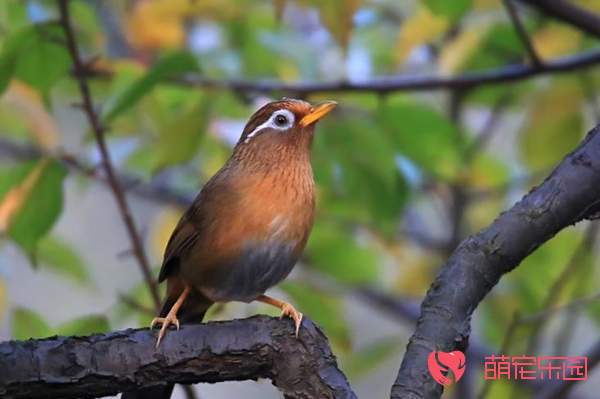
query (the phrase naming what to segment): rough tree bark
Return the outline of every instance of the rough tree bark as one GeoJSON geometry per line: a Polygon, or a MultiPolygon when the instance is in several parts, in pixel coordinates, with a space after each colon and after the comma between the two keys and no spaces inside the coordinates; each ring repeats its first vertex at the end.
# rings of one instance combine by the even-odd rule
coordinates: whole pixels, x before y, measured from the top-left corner
{"type": "Polygon", "coordinates": [[[442,387],[432,379],[427,369],[427,355],[434,350],[452,351],[457,349],[464,350],[467,345],[470,332],[470,318],[479,303],[490,291],[504,274],[512,270],[528,255],[562,229],[584,219],[597,217],[600,205],[600,125],[589,133],[581,145],[567,156],[541,185],[533,189],[507,212],[503,213],[487,228],[463,241],[444,265],[429,290],[423,303],[415,332],[410,340],[396,380],[392,388],[392,398],[412,399],[421,398],[440,398],[442,387]]]}
{"type": "Polygon", "coordinates": [[[264,316],[256,316],[248,319],[183,326],[180,331],[170,331],[159,348],[155,349],[156,332],[145,329],[132,329],[83,337],[54,337],[43,339],[0,343],[0,397],[7,399],[30,398],[75,398],[113,395],[122,391],[164,382],[193,383],[270,378],[286,397],[300,399],[317,398],[356,399],[343,373],[337,367],[336,360],[329,347],[326,336],[309,319],[304,319],[299,339],[295,339],[292,323],[264,316]]]}

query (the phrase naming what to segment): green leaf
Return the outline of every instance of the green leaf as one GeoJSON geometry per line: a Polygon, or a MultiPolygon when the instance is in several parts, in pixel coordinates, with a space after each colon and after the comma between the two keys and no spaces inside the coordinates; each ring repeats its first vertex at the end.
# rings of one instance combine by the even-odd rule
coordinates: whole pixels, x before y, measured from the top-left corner
{"type": "Polygon", "coordinates": [[[313,164],[317,183],[321,189],[321,209],[327,214],[353,221],[375,224],[385,232],[393,231],[408,197],[408,188],[403,176],[399,171],[396,164],[396,154],[393,143],[377,123],[366,118],[358,118],[351,115],[324,121],[315,138],[313,153],[313,164]]]}
{"type": "Polygon", "coordinates": [[[4,50],[0,56],[0,94],[2,94],[7,88],[13,76],[17,59],[14,55],[6,53],[4,50]]]}
{"type": "Polygon", "coordinates": [[[179,114],[165,125],[160,128],[158,140],[155,145],[157,152],[157,156],[155,169],[159,169],[188,161],[196,154],[207,123],[208,105],[207,101],[202,100],[181,114],[179,114]]]}
{"type": "Polygon", "coordinates": [[[547,294],[549,284],[557,278],[573,254],[573,250],[577,248],[577,245],[581,238],[580,234],[573,230],[563,230],[551,240],[546,243],[526,258],[518,268],[508,276],[509,280],[513,286],[521,304],[521,313],[529,313],[538,311],[543,301],[547,294]]]}
{"type": "Polygon", "coordinates": [[[449,1],[445,0],[424,0],[425,5],[428,7],[431,12],[435,14],[444,16],[448,18],[452,22],[456,21],[462,17],[471,7],[472,0],[453,0],[449,1]]]}
{"type": "Polygon", "coordinates": [[[0,57],[0,93],[5,90],[10,79],[14,77],[27,83],[36,88],[45,96],[58,80],[67,75],[71,62],[69,54],[62,43],[64,42],[64,34],[60,26],[49,22],[25,27],[16,31],[6,39],[0,57]],[[43,65],[43,74],[39,71],[43,65]]]}
{"type": "Polygon", "coordinates": [[[8,226],[8,234],[25,252],[34,258],[36,245],[40,238],[50,231],[62,211],[63,201],[62,182],[67,173],[66,168],[57,162],[49,159],[44,159],[37,162],[30,162],[0,172],[0,205],[9,200],[17,201],[18,205],[14,213],[10,215],[8,226]],[[17,190],[21,190],[21,195],[14,195],[17,190]]]}
{"type": "Polygon", "coordinates": [[[86,315],[67,322],[61,325],[56,328],[56,334],[64,336],[82,336],[97,333],[104,333],[110,331],[110,326],[107,318],[103,315],[86,315]]]}
{"type": "Polygon", "coordinates": [[[485,152],[478,151],[473,160],[472,166],[469,171],[468,180],[469,185],[471,188],[484,189],[489,189],[500,186],[508,181],[510,174],[507,165],[499,159],[485,152]]]}
{"type": "Polygon", "coordinates": [[[528,117],[521,132],[521,153],[528,167],[534,171],[554,166],[570,151],[580,142],[583,130],[583,116],[581,111],[584,107],[583,95],[576,81],[561,81],[556,82],[550,88],[540,91],[534,97],[529,108],[528,117]]]}
{"type": "Polygon", "coordinates": [[[14,339],[21,340],[32,338],[40,338],[52,335],[52,330],[41,315],[32,310],[24,308],[17,308],[13,311],[12,324],[12,335],[14,339]]]}
{"type": "MultiPolygon", "coordinates": [[[[525,52],[522,42],[515,30],[513,25],[509,23],[499,23],[487,30],[486,35],[478,47],[478,51],[474,52],[472,56],[468,61],[464,63],[464,70],[485,70],[498,67],[502,67],[508,63],[516,63],[523,59],[525,52]]],[[[499,86],[496,90],[500,90],[503,86],[499,86]]]]}
{"type": "Polygon", "coordinates": [[[38,243],[37,250],[37,259],[46,269],[66,277],[76,282],[88,285],[90,282],[90,277],[88,272],[82,259],[73,247],[59,238],[52,236],[43,237],[38,243]]]}
{"type": "Polygon", "coordinates": [[[343,362],[343,368],[350,379],[360,378],[371,372],[391,357],[395,357],[401,348],[399,341],[395,338],[384,338],[372,343],[361,349],[350,354],[343,362]]]}
{"type": "Polygon", "coordinates": [[[331,295],[315,287],[304,283],[287,281],[280,286],[291,298],[296,308],[298,309],[324,329],[329,339],[336,345],[343,349],[349,349],[351,345],[348,324],[344,316],[344,306],[342,301],[337,297],[331,295]]]}
{"type": "Polygon", "coordinates": [[[2,29],[7,32],[11,32],[26,25],[30,25],[31,21],[28,14],[28,8],[29,4],[26,2],[18,0],[10,0],[6,1],[0,1],[0,17],[2,29]]]}
{"type": "Polygon", "coordinates": [[[373,282],[379,275],[381,258],[375,249],[357,241],[345,231],[332,224],[317,222],[314,227],[308,245],[307,254],[312,266],[321,271],[330,275],[344,283],[366,283],[373,282]]]}
{"type": "Polygon", "coordinates": [[[250,12],[245,13],[245,18],[233,20],[228,26],[229,41],[235,50],[241,62],[242,71],[240,71],[243,76],[250,77],[264,77],[276,75],[278,65],[285,56],[284,52],[277,53],[267,46],[264,39],[264,30],[275,26],[275,21],[270,15],[262,13],[250,12]],[[261,30],[256,29],[257,25],[261,27],[261,30]]]}
{"type": "Polygon", "coordinates": [[[426,104],[421,104],[408,101],[401,97],[396,99],[389,99],[385,104],[381,106],[378,115],[379,120],[394,143],[396,150],[429,172],[446,179],[452,179],[457,175],[462,166],[464,143],[457,127],[447,118],[426,104]]]}
{"type": "Polygon", "coordinates": [[[109,122],[113,120],[122,113],[132,107],[143,97],[159,83],[169,78],[173,78],[188,72],[198,71],[198,64],[194,56],[187,52],[178,51],[169,54],[158,60],[146,74],[129,85],[108,102],[103,114],[103,118],[105,122],[109,122]]]}

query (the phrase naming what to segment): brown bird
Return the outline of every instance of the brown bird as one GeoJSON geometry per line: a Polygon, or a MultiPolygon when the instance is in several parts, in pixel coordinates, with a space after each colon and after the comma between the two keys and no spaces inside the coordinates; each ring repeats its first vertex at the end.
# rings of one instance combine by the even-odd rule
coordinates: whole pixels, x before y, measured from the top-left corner
{"type": "Polygon", "coordinates": [[[161,315],[152,321],[152,326],[158,323],[162,324],[157,340],[159,345],[169,325],[179,326],[179,317],[184,322],[201,320],[209,306],[217,302],[241,301],[245,302],[260,301],[280,308],[283,315],[294,319],[297,336],[303,316],[292,305],[265,295],[265,291],[283,280],[291,271],[303,251],[313,224],[315,204],[313,173],[310,162],[310,150],[316,122],[335,107],[336,102],[326,102],[314,107],[303,100],[285,99],[264,105],[250,118],[229,160],[205,185],[177,225],[168,243],[159,277],[159,282],[167,281],[167,296],[161,315]]]}
{"type": "MultiPolygon", "coordinates": [[[[310,160],[310,150],[316,123],[337,105],[330,101],[314,106],[304,101],[285,98],[267,104],[254,113],[248,122],[228,161],[205,185],[180,220],[168,242],[159,276],[159,282],[167,281],[166,299],[160,315],[151,324],[162,324],[156,343],[158,348],[170,324],[179,328],[179,322],[200,322],[211,304],[233,301],[251,302],[258,301],[278,307],[283,315],[294,319],[296,337],[298,335],[303,315],[290,304],[266,295],[265,291],[283,280],[291,271],[303,251],[312,228],[315,208],[314,180],[310,160]]],[[[172,384],[124,394],[123,398],[169,398],[172,388],[172,384]]]]}

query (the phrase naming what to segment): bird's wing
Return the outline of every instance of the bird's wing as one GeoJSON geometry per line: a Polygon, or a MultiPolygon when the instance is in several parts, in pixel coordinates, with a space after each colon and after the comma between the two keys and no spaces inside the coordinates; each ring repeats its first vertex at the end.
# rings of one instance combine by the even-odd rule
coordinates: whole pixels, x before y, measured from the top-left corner
{"type": "Polygon", "coordinates": [[[164,281],[168,277],[174,275],[177,271],[179,267],[180,259],[188,253],[195,245],[198,241],[206,218],[206,208],[211,206],[214,202],[215,193],[220,193],[219,176],[223,173],[220,171],[207,182],[190,206],[180,219],[170,238],[165,251],[163,262],[159,275],[159,283],[164,281]]]}
{"type": "Polygon", "coordinates": [[[159,282],[163,281],[168,277],[175,273],[179,265],[179,260],[182,255],[195,245],[199,237],[199,233],[196,227],[189,219],[186,212],[179,222],[170,238],[166,249],[162,266],[159,275],[159,282]]]}

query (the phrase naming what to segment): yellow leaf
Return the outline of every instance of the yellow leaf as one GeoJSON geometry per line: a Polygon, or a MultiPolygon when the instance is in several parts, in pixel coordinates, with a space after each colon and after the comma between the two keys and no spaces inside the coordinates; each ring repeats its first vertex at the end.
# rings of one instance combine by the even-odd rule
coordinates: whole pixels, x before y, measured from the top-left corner
{"type": "Polygon", "coordinates": [[[282,60],[277,66],[278,75],[282,80],[287,81],[292,81],[300,79],[300,72],[298,68],[296,63],[291,62],[287,60],[282,60]]]}
{"type": "Polygon", "coordinates": [[[344,51],[346,50],[350,40],[351,35],[354,25],[353,20],[355,12],[358,10],[362,0],[330,0],[326,1],[319,1],[318,6],[321,21],[338,42],[344,51]]]}
{"type": "Polygon", "coordinates": [[[182,214],[180,210],[175,208],[168,208],[161,212],[157,217],[152,228],[151,239],[151,246],[152,256],[158,259],[162,259],[166,247],[169,239],[179,220],[182,214]]]}
{"type": "Polygon", "coordinates": [[[414,15],[406,20],[401,26],[398,37],[395,50],[395,60],[397,65],[402,64],[414,48],[418,46],[432,41],[439,37],[448,28],[448,22],[446,18],[440,15],[435,15],[425,7],[420,7],[414,15]]]}
{"type": "Polygon", "coordinates": [[[564,155],[578,144],[583,126],[583,119],[582,112],[584,100],[584,95],[579,81],[567,78],[561,80],[555,79],[551,85],[535,93],[531,98],[531,104],[527,107],[528,115],[522,127],[520,148],[526,164],[533,170],[540,170],[556,164],[564,155]]]}
{"type": "Polygon", "coordinates": [[[582,40],[582,34],[578,31],[563,25],[550,25],[539,30],[533,35],[532,40],[533,44],[539,55],[543,59],[549,59],[566,55],[575,51],[579,48],[582,40]]]}
{"type": "Polygon", "coordinates": [[[432,256],[430,252],[426,251],[411,243],[404,241],[399,241],[392,247],[388,248],[389,252],[394,258],[395,262],[399,267],[398,277],[395,282],[395,286],[403,295],[410,296],[423,296],[431,283],[432,276],[434,276],[440,260],[436,256],[432,256]]]}
{"type": "Polygon", "coordinates": [[[45,168],[49,165],[49,159],[43,159],[37,164],[21,183],[9,190],[0,203],[0,233],[6,233],[14,216],[20,211],[27,200],[45,168]]]}
{"type": "Polygon", "coordinates": [[[185,30],[183,24],[185,15],[190,11],[190,0],[142,0],[136,2],[134,7],[127,20],[127,35],[129,40],[134,47],[144,50],[150,50],[160,48],[172,48],[181,46],[184,42],[185,38],[185,30]]]}
{"type": "Polygon", "coordinates": [[[480,10],[497,9],[502,7],[502,0],[474,0],[473,3],[473,8],[476,9],[480,10]]]}
{"type": "Polygon", "coordinates": [[[600,0],[575,0],[574,3],[589,10],[593,12],[600,12],[600,0]]]}
{"type": "Polygon", "coordinates": [[[27,124],[28,130],[34,140],[41,149],[48,151],[52,151],[57,147],[58,141],[58,131],[56,121],[47,111],[37,90],[22,82],[17,80],[12,80],[8,89],[3,98],[4,101],[18,113],[22,115],[22,119],[27,124]]]}
{"type": "Polygon", "coordinates": [[[451,74],[459,71],[464,64],[478,48],[478,46],[488,30],[488,26],[474,26],[461,32],[451,41],[445,45],[441,52],[439,60],[440,72],[447,74],[451,74]]]}

